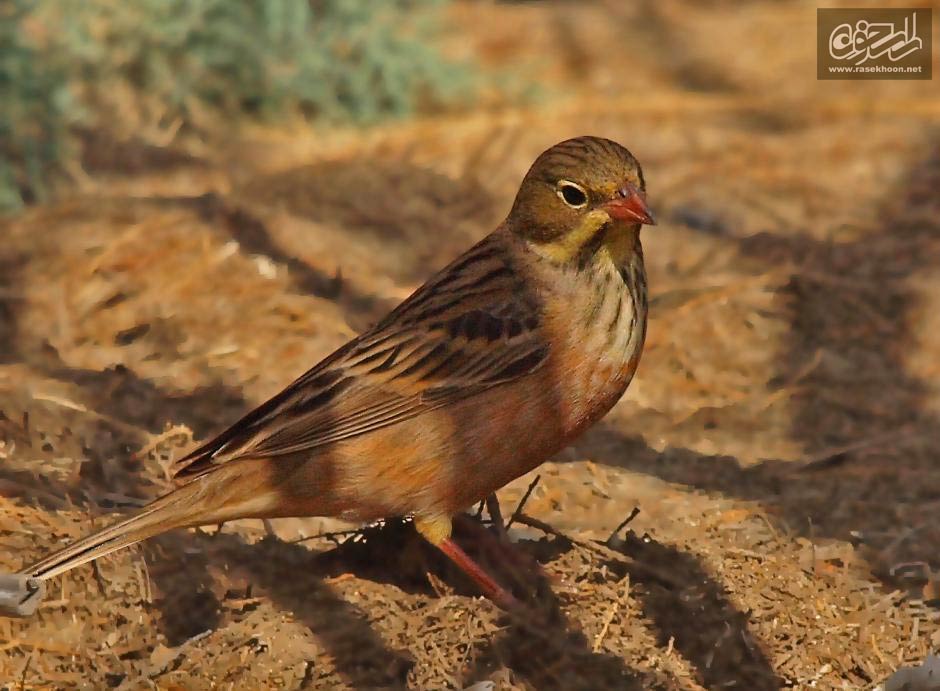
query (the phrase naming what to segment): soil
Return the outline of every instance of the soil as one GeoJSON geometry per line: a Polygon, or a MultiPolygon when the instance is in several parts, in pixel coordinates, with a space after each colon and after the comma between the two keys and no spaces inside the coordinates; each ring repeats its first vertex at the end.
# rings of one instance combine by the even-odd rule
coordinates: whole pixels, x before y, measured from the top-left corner
{"type": "Polygon", "coordinates": [[[643,231],[652,301],[648,342],[637,379],[609,416],[575,445],[499,493],[507,517],[539,474],[507,545],[472,515],[458,521],[457,539],[527,601],[523,613],[502,613],[400,521],[333,536],[352,527],[331,519],[245,521],[168,534],[51,581],[47,600],[32,620],[0,620],[0,684],[3,688],[236,689],[687,689],[870,688],[940,648],[940,431],[940,101],[927,82],[816,82],[814,7],[798,2],[465,2],[454,6],[453,52],[478,55],[487,67],[536,76],[543,89],[534,105],[509,105],[491,95],[479,108],[364,130],[305,126],[240,128],[237,137],[176,156],[98,152],[79,188],[57,202],[30,209],[0,226],[0,567],[12,571],[166,490],[168,462],[279,389],[403,299],[432,272],[500,222],[529,163],[542,149],[568,136],[593,133],[624,142],[642,162],[658,226],[643,231]]]}

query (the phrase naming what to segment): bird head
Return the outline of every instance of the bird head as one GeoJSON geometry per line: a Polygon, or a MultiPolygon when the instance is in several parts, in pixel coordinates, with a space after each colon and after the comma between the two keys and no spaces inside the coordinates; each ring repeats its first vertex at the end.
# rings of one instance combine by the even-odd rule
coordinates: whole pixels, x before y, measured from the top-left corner
{"type": "Polygon", "coordinates": [[[548,149],[537,158],[524,178],[507,221],[510,231],[531,243],[541,254],[559,261],[567,261],[583,254],[585,248],[594,246],[599,234],[636,234],[642,224],[656,224],[646,202],[645,185],[641,168],[637,160],[626,148],[608,139],[585,136],[564,141],[548,149]]]}

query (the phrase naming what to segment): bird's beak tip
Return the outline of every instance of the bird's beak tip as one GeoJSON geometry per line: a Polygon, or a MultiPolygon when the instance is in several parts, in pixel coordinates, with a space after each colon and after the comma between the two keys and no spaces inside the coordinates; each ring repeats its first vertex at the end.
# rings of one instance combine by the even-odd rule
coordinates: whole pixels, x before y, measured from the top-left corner
{"type": "Polygon", "coordinates": [[[612,218],[629,222],[647,225],[658,225],[644,198],[644,195],[630,184],[621,191],[620,195],[604,204],[604,208],[612,218]]]}

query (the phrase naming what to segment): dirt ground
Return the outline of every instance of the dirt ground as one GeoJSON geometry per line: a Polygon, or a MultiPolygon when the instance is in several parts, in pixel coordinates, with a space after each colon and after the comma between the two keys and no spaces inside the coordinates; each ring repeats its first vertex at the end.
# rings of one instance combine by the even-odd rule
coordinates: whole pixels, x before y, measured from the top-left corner
{"type": "MultiPolygon", "coordinates": [[[[269,396],[409,294],[425,277],[500,222],[533,156],[561,138],[590,133],[618,139],[641,159],[659,226],[643,232],[652,298],[649,338],[637,380],[604,422],[544,467],[523,512],[553,529],[513,524],[514,556],[508,556],[469,518],[458,525],[458,539],[530,600],[525,615],[502,614],[399,521],[347,539],[315,536],[349,527],[327,519],[276,520],[274,537],[256,520],[169,534],[55,580],[36,618],[0,621],[0,684],[3,688],[238,689],[683,689],[872,688],[901,666],[917,664],[940,647],[940,192],[940,101],[932,82],[816,82],[815,5],[802,2],[467,2],[455,7],[453,49],[537,78],[544,88],[535,105],[509,106],[494,97],[476,111],[369,129],[254,128],[200,152],[121,147],[89,156],[78,192],[14,218],[0,229],[0,568],[14,570],[165,489],[168,461],[269,396]],[[640,513],[610,540],[636,506],[640,513]]],[[[533,479],[527,475],[500,493],[509,514],[533,479]]]]}

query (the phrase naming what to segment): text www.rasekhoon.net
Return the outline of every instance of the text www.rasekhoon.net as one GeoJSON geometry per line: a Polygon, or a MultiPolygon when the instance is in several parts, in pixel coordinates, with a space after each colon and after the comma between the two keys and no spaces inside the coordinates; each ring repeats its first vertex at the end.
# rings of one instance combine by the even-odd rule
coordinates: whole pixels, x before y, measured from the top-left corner
{"type": "Polygon", "coordinates": [[[828,72],[833,73],[923,73],[923,65],[907,66],[861,65],[849,65],[847,66],[828,66],[828,72]]]}

